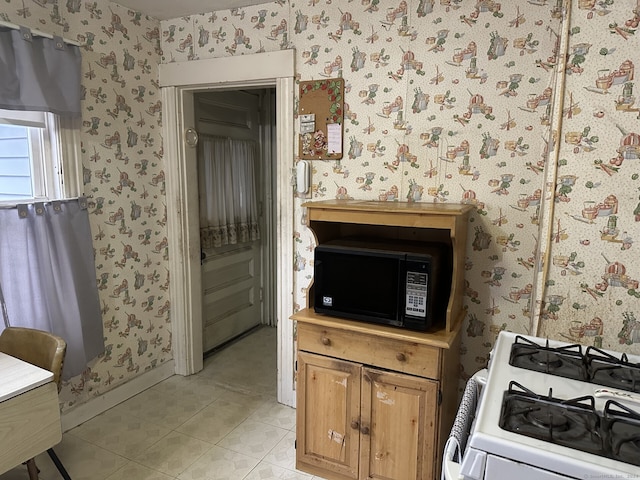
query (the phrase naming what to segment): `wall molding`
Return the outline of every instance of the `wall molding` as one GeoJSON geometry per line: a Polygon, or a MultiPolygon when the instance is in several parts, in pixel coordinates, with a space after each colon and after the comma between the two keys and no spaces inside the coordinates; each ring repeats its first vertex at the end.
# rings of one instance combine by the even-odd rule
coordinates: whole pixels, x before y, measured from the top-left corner
{"type": "Polygon", "coordinates": [[[161,87],[176,86],[201,88],[203,86],[232,82],[238,82],[250,85],[256,82],[259,86],[267,80],[275,80],[282,77],[294,77],[295,50],[287,49],[278,51],[247,55],[214,58],[189,61],[168,63],[159,65],[159,82],[161,87]]]}
{"type": "Polygon", "coordinates": [[[253,86],[276,86],[277,155],[276,164],[277,282],[277,337],[277,398],[280,403],[295,406],[293,321],[289,318],[294,312],[294,240],[294,215],[293,188],[290,181],[295,158],[294,145],[295,49],[274,52],[171,63],[160,65],[159,75],[163,104],[163,120],[164,155],[167,171],[166,195],[168,214],[169,263],[171,274],[170,290],[172,330],[172,345],[177,374],[188,375],[196,373],[202,369],[202,311],[197,189],[188,186],[197,185],[196,154],[182,139],[183,132],[195,122],[193,94],[197,92],[220,89],[238,89],[253,86]]]}
{"type": "Polygon", "coordinates": [[[102,395],[93,398],[88,401],[61,413],[61,418],[62,428],[63,432],[70,430],[132,397],[168,378],[175,374],[175,368],[174,361],[170,360],[155,368],[146,372],[111,390],[102,395]]]}

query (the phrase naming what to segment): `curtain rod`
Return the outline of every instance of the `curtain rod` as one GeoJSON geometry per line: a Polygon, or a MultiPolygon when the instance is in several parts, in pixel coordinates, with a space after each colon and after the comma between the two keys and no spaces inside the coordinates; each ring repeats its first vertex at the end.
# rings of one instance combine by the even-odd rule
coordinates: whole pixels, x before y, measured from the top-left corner
{"type": "Polygon", "coordinates": [[[45,205],[50,205],[55,202],[60,203],[66,203],[74,201],[81,202],[87,202],[86,197],[74,197],[61,199],[37,200],[29,199],[31,200],[14,203],[0,203],[0,209],[17,209],[19,205],[33,205],[37,203],[41,203],[45,205]]]}
{"type": "MultiPolygon", "coordinates": [[[[38,36],[50,39],[52,39],[55,37],[51,34],[49,34],[36,29],[29,29],[34,36],[38,36]]],[[[19,30],[21,29],[21,26],[13,23],[2,21],[0,19],[0,27],[4,27],[19,30]]],[[[83,44],[77,41],[76,41],[63,38],[63,41],[67,44],[79,47],[83,44]]]]}

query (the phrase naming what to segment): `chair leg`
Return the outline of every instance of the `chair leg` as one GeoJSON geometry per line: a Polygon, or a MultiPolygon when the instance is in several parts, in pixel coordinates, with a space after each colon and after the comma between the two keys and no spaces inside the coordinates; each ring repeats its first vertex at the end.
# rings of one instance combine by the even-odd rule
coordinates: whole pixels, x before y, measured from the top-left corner
{"type": "Polygon", "coordinates": [[[34,458],[27,460],[26,464],[29,477],[30,480],[38,480],[38,469],[36,465],[35,460],[34,458]]]}
{"type": "Polygon", "coordinates": [[[71,478],[60,460],[54,451],[53,448],[48,448],[47,452],[53,462],[64,479],[65,480],[71,480],[71,478]]]}

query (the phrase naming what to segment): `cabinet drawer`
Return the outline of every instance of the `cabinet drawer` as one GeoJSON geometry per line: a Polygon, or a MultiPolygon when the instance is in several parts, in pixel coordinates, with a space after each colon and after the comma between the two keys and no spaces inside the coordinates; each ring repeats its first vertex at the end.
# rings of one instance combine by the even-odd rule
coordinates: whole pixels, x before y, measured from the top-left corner
{"type": "Polygon", "coordinates": [[[440,371],[440,359],[441,349],[435,347],[407,341],[382,337],[359,332],[357,333],[345,330],[306,324],[299,322],[297,331],[298,349],[347,360],[432,379],[439,379],[440,371]]]}

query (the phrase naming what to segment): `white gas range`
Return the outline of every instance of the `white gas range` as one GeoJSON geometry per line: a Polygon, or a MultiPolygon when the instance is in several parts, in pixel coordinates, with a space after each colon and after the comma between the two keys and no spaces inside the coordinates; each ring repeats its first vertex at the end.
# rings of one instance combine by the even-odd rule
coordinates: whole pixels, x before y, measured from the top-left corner
{"type": "Polygon", "coordinates": [[[501,332],[492,351],[487,377],[459,469],[453,469],[457,478],[467,480],[494,480],[627,479],[640,479],[640,357],[533,337],[501,332]]]}

